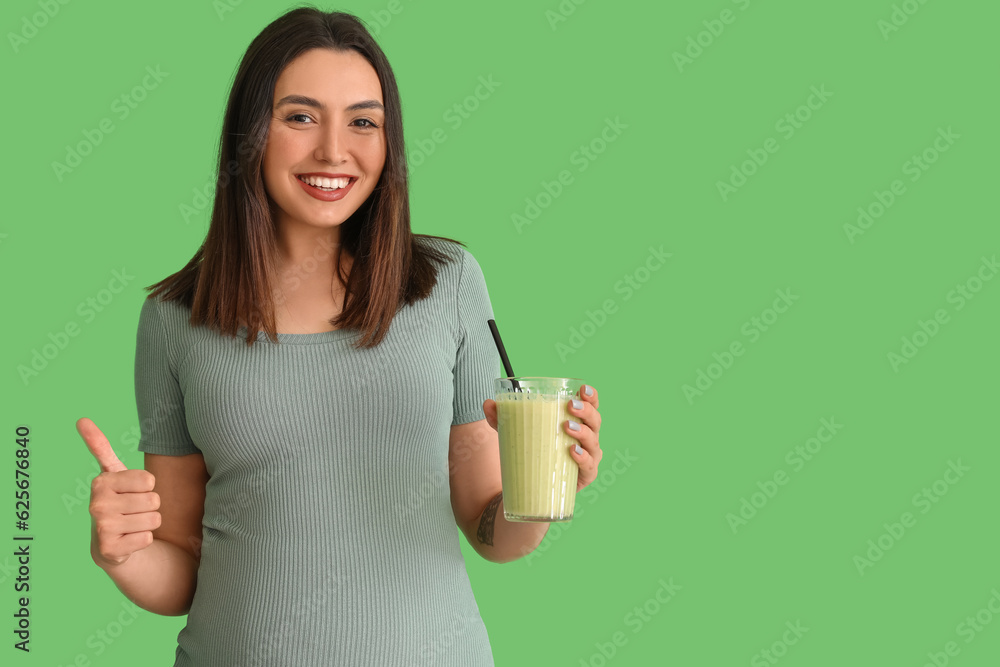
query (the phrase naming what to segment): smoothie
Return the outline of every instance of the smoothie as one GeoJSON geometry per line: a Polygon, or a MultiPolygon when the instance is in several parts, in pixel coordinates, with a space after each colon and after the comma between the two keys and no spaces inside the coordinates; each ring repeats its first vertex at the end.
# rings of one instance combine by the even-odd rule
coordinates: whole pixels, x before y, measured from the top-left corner
{"type": "Polygon", "coordinates": [[[563,431],[563,423],[571,418],[566,407],[572,395],[508,392],[497,392],[496,397],[504,511],[505,518],[510,521],[570,521],[573,517],[579,466],[572,458],[569,450],[577,441],[563,431]]]}

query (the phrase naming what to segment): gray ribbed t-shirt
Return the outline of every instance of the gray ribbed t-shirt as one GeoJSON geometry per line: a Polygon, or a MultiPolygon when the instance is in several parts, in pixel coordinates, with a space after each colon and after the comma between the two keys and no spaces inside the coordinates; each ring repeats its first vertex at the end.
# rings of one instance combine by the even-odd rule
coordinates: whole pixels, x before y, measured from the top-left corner
{"type": "Polygon", "coordinates": [[[438,268],[438,280],[430,296],[398,311],[384,340],[375,349],[354,349],[357,332],[345,329],[312,334],[280,334],[273,344],[262,331],[248,350],[245,330],[235,339],[189,323],[189,311],[180,303],[146,299],[139,315],[135,364],[135,391],[141,430],[140,451],[166,455],[203,454],[208,471],[198,583],[185,627],[179,632],[175,667],[328,667],[332,665],[423,665],[467,667],[493,665],[489,639],[469,583],[450,500],[448,452],[450,426],[482,419],[482,402],[489,397],[500,366],[487,324],[492,309],[481,267],[463,247],[439,240],[428,240],[454,259],[438,268]]]}

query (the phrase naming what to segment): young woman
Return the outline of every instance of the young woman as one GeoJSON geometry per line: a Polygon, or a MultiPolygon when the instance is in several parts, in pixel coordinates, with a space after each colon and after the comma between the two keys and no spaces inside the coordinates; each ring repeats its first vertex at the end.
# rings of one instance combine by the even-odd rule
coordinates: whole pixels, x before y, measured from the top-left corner
{"type": "MultiPolygon", "coordinates": [[[[165,615],[188,615],[176,651],[176,666],[371,665],[492,665],[490,644],[465,571],[455,524],[482,557],[501,564],[522,557],[538,546],[549,524],[507,522],[504,518],[492,382],[500,364],[486,323],[493,313],[480,266],[458,242],[411,233],[401,107],[394,75],[382,51],[356,17],[299,7],[273,22],[251,43],[235,78],[224,120],[215,203],[207,239],[185,268],[154,285],[139,314],[134,381],[146,470],[126,470],[92,420],[80,419],[76,427],[103,468],[92,484],[92,557],[127,597],[146,610],[165,615]]],[[[580,466],[578,491],[595,479],[600,459],[598,393],[587,386],[571,404],[566,430],[579,444],[570,452],[580,466]]]]}

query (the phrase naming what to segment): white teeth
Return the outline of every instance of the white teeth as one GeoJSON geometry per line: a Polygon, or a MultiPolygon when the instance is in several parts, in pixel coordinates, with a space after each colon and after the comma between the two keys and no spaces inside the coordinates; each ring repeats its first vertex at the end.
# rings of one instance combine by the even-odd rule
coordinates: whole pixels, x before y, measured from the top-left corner
{"type": "Polygon", "coordinates": [[[297,176],[300,180],[314,186],[326,189],[337,189],[346,187],[350,180],[349,178],[331,178],[311,176],[297,176]]]}

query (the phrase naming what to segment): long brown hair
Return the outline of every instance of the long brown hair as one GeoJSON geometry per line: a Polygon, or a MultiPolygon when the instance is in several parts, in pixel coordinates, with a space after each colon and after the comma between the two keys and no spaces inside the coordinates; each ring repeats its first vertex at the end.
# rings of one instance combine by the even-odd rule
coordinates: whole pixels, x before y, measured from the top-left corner
{"type": "Polygon", "coordinates": [[[147,299],[162,293],[164,300],[181,302],[191,310],[190,325],[206,325],[235,338],[243,321],[247,328],[247,345],[252,345],[261,329],[277,342],[274,313],[276,272],[272,251],[277,240],[273,204],[264,187],[262,169],[276,82],[281,72],[295,58],[311,48],[357,51],[373,66],[381,84],[385,110],[386,157],[382,173],[371,195],[340,227],[340,242],[335,260],[336,277],[346,286],[343,311],[329,321],[333,327],[358,329],[362,334],[355,346],[372,348],[382,341],[398,308],[428,296],[436,282],[437,269],[432,260],[443,264],[449,257],[421,242],[419,238],[444,238],[411,233],[407,173],[400,97],[396,80],[384,53],[358,18],[352,15],[304,6],[291,10],[268,25],[250,44],[237,71],[227,104],[219,150],[219,167],[210,225],[205,241],[185,268],[143,289],[152,290],[147,299]],[[346,281],[340,264],[340,252],[345,248],[354,260],[346,281]]]}

